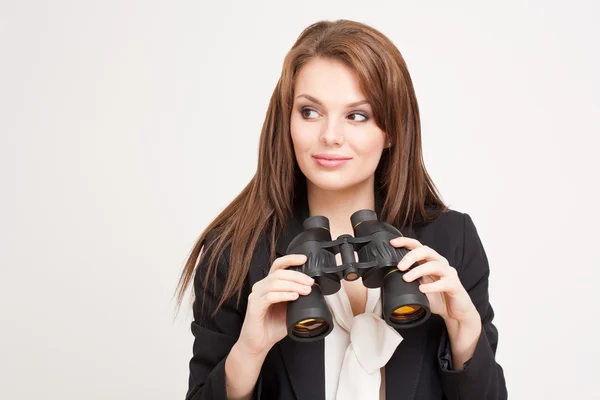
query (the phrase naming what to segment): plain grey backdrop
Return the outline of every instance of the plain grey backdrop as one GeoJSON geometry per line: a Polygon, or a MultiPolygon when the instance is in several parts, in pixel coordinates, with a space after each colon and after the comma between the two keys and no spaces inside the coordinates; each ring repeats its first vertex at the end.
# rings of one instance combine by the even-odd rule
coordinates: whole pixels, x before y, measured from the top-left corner
{"type": "Polygon", "coordinates": [[[490,294],[500,335],[497,358],[504,368],[511,399],[598,399],[599,310],[598,123],[600,80],[598,2],[589,1],[419,2],[341,1],[265,2],[141,1],[44,1],[0,0],[0,297],[0,399],[184,399],[192,341],[189,302],[176,317],[172,296],[182,265],[201,230],[240,192],[255,172],[259,136],[268,102],[280,73],[284,56],[304,28],[321,19],[354,19],[379,29],[397,45],[409,66],[420,106],[425,162],[449,207],[472,215],[486,249],[491,268],[490,294]]]}

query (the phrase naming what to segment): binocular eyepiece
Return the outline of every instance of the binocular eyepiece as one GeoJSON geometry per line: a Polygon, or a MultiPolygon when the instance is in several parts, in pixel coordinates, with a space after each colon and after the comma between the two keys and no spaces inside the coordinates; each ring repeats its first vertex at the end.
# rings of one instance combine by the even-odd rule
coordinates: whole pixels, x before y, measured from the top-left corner
{"type": "Polygon", "coordinates": [[[351,217],[354,235],[342,235],[332,242],[329,221],[325,216],[313,216],[306,219],[303,224],[304,230],[294,238],[287,248],[286,254],[304,254],[308,260],[301,266],[293,266],[289,268],[306,274],[315,280],[311,293],[287,303],[287,321],[288,336],[297,341],[308,342],[322,339],[330,333],[333,328],[333,321],[331,313],[323,296],[336,293],[341,287],[341,278],[352,282],[362,276],[363,284],[368,288],[381,288],[382,298],[383,318],[391,326],[397,329],[408,329],[424,323],[431,314],[427,297],[418,290],[418,281],[410,282],[404,281],[403,276],[406,271],[400,271],[396,266],[408,252],[405,248],[394,248],[388,241],[402,235],[400,231],[390,224],[378,220],[376,211],[366,209],[357,211],[351,217]],[[341,253],[342,265],[336,265],[335,255],[341,253]],[[355,250],[358,255],[358,263],[355,259],[355,250]]]}

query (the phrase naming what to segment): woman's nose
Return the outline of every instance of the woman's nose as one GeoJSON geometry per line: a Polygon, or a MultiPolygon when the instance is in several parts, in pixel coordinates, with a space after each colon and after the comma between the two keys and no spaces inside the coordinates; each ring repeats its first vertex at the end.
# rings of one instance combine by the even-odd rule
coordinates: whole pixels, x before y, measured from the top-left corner
{"type": "Polygon", "coordinates": [[[339,145],[343,144],[344,140],[344,135],[343,128],[340,123],[332,119],[327,121],[321,134],[321,140],[324,144],[329,145],[339,145]]]}

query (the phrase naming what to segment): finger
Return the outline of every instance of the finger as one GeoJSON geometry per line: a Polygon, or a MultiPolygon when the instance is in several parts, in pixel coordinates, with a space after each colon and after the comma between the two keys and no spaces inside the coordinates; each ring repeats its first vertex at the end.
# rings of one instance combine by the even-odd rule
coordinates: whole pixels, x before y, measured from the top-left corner
{"type": "Polygon", "coordinates": [[[314,279],[303,273],[302,272],[284,269],[277,269],[266,277],[255,283],[252,288],[251,292],[256,293],[261,296],[268,292],[273,282],[280,281],[287,281],[294,282],[298,284],[311,286],[314,282],[314,279]]]}
{"type": "Polygon", "coordinates": [[[312,290],[312,286],[291,281],[278,279],[276,280],[265,281],[265,285],[261,288],[264,288],[264,293],[273,292],[290,292],[294,291],[303,294],[308,294],[312,290]]]}
{"type": "Polygon", "coordinates": [[[263,305],[264,309],[268,308],[271,305],[277,303],[296,300],[300,295],[296,292],[269,292],[259,298],[263,305]]]}
{"type": "Polygon", "coordinates": [[[406,282],[411,282],[419,278],[431,275],[434,275],[441,278],[446,277],[450,277],[452,273],[450,269],[453,268],[437,261],[429,261],[418,266],[405,273],[403,277],[406,282]]]}
{"type": "Polygon", "coordinates": [[[274,261],[270,269],[269,274],[277,270],[286,268],[290,266],[298,266],[303,264],[307,261],[307,257],[302,254],[289,254],[291,255],[286,255],[278,258],[274,261]]]}
{"type": "Polygon", "coordinates": [[[451,279],[445,278],[446,279],[441,279],[434,282],[420,285],[419,288],[422,293],[432,293],[443,292],[451,294],[455,294],[459,292],[461,287],[458,282],[451,279]]]}
{"type": "Polygon", "coordinates": [[[408,249],[411,250],[422,246],[422,245],[419,241],[415,239],[402,236],[390,240],[390,244],[391,244],[395,247],[403,247],[408,249]]]}
{"type": "Polygon", "coordinates": [[[285,280],[299,283],[307,285],[311,285],[314,283],[314,279],[307,275],[301,272],[292,270],[283,269],[279,269],[274,272],[267,277],[270,279],[285,280]]]}
{"type": "Polygon", "coordinates": [[[420,261],[438,261],[443,263],[447,263],[447,260],[430,247],[426,246],[421,246],[410,251],[406,254],[398,264],[398,268],[403,271],[408,269],[416,263],[420,261]]]}
{"type": "Polygon", "coordinates": [[[420,284],[424,284],[434,282],[438,280],[438,278],[430,275],[427,275],[420,278],[419,281],[420,284]]]}

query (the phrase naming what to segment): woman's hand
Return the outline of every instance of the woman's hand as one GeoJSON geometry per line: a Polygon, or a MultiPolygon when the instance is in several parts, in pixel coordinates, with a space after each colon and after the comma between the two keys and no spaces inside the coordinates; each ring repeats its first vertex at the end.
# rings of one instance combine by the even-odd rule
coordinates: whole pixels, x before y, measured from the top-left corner
{"type": "Polygon", "coordinates": [[[404,281],[411,282],[420,279],[419,290],[427,295],[431,312],[439,315],[444,319],[450,339],[454,370],[462,370],[466,362],[473,356],[482,328],[480,316],[468,293],[460,281],[456,269],[450,266],[448,260],[429,247],[423,245],[415,239],[404,237],[398,237],[389,242],[395,247],[403,247],[409,250],[397,267],[402,271],[406,271],[416,263],[420,264],[404,274],[404,281]]]}
{"type": "Polygon", "coordinates": [[[409,251],[397,266],[402,271],[406,271],[416,263],[420,264],[404,274],[404,280],[410,282],[420,279],[420,291],[426,294],[430,304],[431,312],[439,315],[447,321],[452,320],[462,323],[480,321],[480,317],[469,295],[459,279],[456,269],[449,265],[448,260],[429,247],[422,245],[418,240],[405,237],[399,237],[391,240],[390,244],[397,248],[404,247],[409,251]]]}
{"type": "Polygon", "coordinates": [[[285,269],[290,266],[302,265],[307,259],[305,255],[299,254],[292,254],[277,258],[273,263],[267,277],[255,283],[249,296],[246,314],[238,342],[249,355],[260,355],[265,356],[274,344],[284,338],[287,334],[286,318],[287,314],[287,302],[295,300],[301,295],[308,295],[311,291],[314,280],[302,272],[285,269]]]}

